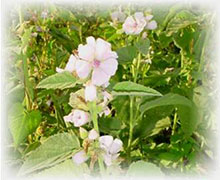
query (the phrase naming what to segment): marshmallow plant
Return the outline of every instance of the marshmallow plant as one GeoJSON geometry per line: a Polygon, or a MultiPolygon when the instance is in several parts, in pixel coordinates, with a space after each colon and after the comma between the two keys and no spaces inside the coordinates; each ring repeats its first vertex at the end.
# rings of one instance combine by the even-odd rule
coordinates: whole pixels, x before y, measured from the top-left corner
{"type": "Polygon", "coordinates": [[[111,50],[111,44],[107,42],[100,38],[96,39],[93,37],[87,37],[85,45],[80,44],[78,47],[77,54],[71,55],[64,69],[56,68],[57,73],[62,73],[66,71],[76,75],[79,81],[83,82],[82,89],[70,95],[70,104],[73,108],[71,112],[67,115],[63,117],[65,122],[68,123],[73,124],[73,126],[81,128],[79,130],[80,136],[83,140],[82,149],[75,153],[72,158],[75,164],[79,165],[83,163],[89,159],[91,159],[91,164],[97,160],[99,164],[101,170],[104,171],[104,166],[102,160],[104,158],[105,165],[109,166],[116,161],[123,144],[121,140],[117,139],[113,141],[113,137],[108,135],[99,137],[98,116],[109,115],[111,112],[107,105],[112,99],[112,95],[107,92],[105,88],[109,85],[109,81],[111,77],[115,74],[118,67],[118,63],[117,59],[118,57],[117,53],[111,50]],[[89,132],[81,126],[86,126],[90,122],[92,122],[94,128],[89,131],[89,132]],[[76,102],[76,100],[79,95],[85,106],[81,106],[79,102],[76,102]],[[110,137],[109,141],[106,137],[110,137]],[[110,151],[106,150],[110,147],[110,151]],[[95,156],[98,159],[94,159],[95,156]]]}
{"type": "MultiPolygon", "coordinates": [[[[74,153],[72,157],[73,163],[78,166],[87,163],[92,170],[97,163],[102,175],[106,173],[112,167],[119,164],[119,156],[121,151],[125,150],[129,162],[131,158],[131,153],[133,137],[134,120],[137,118],[141,118],[142,114],[138,117],[138,112],[139,106],[134,109],[134,104],[139,99],[133,96],[141,95],[160,96],[160,93],[150,88],[137,84],[136,84],[140,69],[142,60],[146,59],[150,60],[149,51],[149,41],[146,37],[145,29],[151,30],[157,27],[156,21],[152,21],[153,15],[144,16],[144,14],[140,12],[135,13],[134,16],[129,16],[125,19],[124,15],[120,10],[120,13],[115,13],[111,16],[114,20],[120,22],[124,20],[122,27],[126,35],[126,38],[131,39],[130,44],[137,49],[138,54],[130,56],[130,49],[126,49],[126,47],[117,50],[117,53],[112,50],[111,44],[100,38],[95,39],[95,38],[91,36],[86,38],[86,43],[79,45],[77,50],[74,50],[64,68],[56,67],[56,74],[47,78],[39,83],[38,88],[57,89],[55,88],[62,89],[74,87],[77,85],[77,91],[70,93],[69,104],[72,108],[71,112],[63,116],[64,123],[68,128],[72,128],[81,140],[81,146],[74,153]],[[98,122],[100,116],[108,116],[111,114],[111,110],[108,106],[109,102],[113,100],[113,95],[118,96],[129,96],[130,100],[130,110],[128,139],[124,150],[123,146],[123,142],[117,137],[106,134],[101,136],[98,122]],[[118,68],[118,60],[120,54],[127,55],[126,60],[133,62],[130,67],[132,73],[133,82],[119,82],[114,85],[112,93],[108,92],[107,87],[109,86],[111,77],[114,76],[118,68]]],[[[143,63],[143,67],[147,66],[148,69],[151,64],[143,63]]]]}

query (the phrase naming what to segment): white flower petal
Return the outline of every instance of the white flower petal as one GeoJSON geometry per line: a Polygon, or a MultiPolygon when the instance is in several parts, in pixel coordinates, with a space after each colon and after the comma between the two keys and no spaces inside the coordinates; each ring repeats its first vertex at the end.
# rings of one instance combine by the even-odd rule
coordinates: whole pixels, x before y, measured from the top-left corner
{"type": "Polygon", "coordinates": [[[153,15],[148,15],[145,17],[147,21],[150,21],[153,17],[153,15]]]}
{"type": "Polygon", "coordinates": [[[154,21],[150,21],[147,25],[146,28],[150,30],[153,30],[157,28],[157,22],[153,20],[154,21]]]}
{"type": "Polygon", "coordinates": [[[100,38],[99,37],[96,41],[96,46],[95,59],[99,60],[100,61],[104,60],[105,58],[106,53],[111,52],[111,44],[107,42],[100,38]]]}
{"type": "Polygon", "coordinates": [[[76,58],[74,55],[71,55],[66,65],[65,70],[71,72],[72,73],[75,69],[75,64],[77,59],[76,58]]]}
{"type": "Polygon", "coordinates": [[[73,120],[72,120],[74,124],[75,127],[79,127],[87,123],[88,121],[89,123],[90,118],[89,120],[89,115],[88,113],[81,110],[76,109],[76,110],[73,111],[73,120]]]}
{"type": "Polygon", "coordinates": [[[93,70],[92,77],[92,83],[95,85],[100,86],[104,84],[109,81],[110,77],[109,75],[104,72],[101,68],[97,68],[93,70]]]}
{"type": "Polygon", "coordinates": [[[65,71],[64,69],[56,67],[56,71],[57,73],[61,73],[65,71]]]}
{"type": "Polygon", "coordinates": [[[87,159],[88,161],[88,156],[87,156],[85,151],[84,150],[80,150],[82,151],[77,152],[72,158],[74,162],[78,165],[79,165],[86,161],[87,159]]]}
{"type": "Polygon", "coordinates": [[[84,60],[86,61],[90,61],[94,60],[95,55],[95,51],[94,47],[88,44],[86,45],[79,45],[78,48],[78,52],[79,58],[84,60]]]}
{"type": "Polygon", "coordinates": [[[92,101],[96,100],[97,96],[97,94],[96,87],[92,84],[88,84],[90,85],[86,85],[85,90],[85,100],[88,101],[92,101]]]}
{"type": "Polygon", "coordinates": [[[107,153],[106,152],[103,156],[105,164],[108,166],[110,166],[112,163],[112,155],[107,153]]]}
{"type": "Polygon", "coordinates": [[[96,42],[96,41],[94,37],[90,36],[91,37],[87,37],[86,40],[87,44],[88,44],[94,48],[95,50],[96,42]]]}
{"type": "Polygon", "coordinates": [[[127,17],[123,25],[123,30],[124,30],[126,34],[130,34],[134,33],[136,24],[136,22],[132,16],[128,16],[130,17],[127,17]]]}
{"type": "Polygon", "coordinates": [[[105,135],[100,137],[99,138],[100,147],[106,150],[107,149],[108,150],[111,146],[111,145],[113,142],[113,137],[109,135],[105,135]]]}
{"type": "Polygon", "coordinates": [[[123,144],[121,140],[119,139],[115,139],[112,144],[109,150],[109,151],[111,154],[115,154],[119,152],[122,148],[122,144],[123,144]]]}
{"type": "Polygon", "coordinates": [[[68,115],[63,117],[65,122],[72,122],[73,124],[73,117],[74,113],[72,112],[68,115]]]}
{"type": "Polygon", "coordinates": [[[110,76],[113,76],[115,74],[118,67],[118,61],[115,59],[110,59],[106,60],[102,62],[101,61],[100,67],[104,72],[110,76]]]}
{"type": "Polygon", "coordinates": [[[95,129],[93,129],[90,131],[89,132],[88,138],[91,140],[94,140],[98,138],[99,136],[99,135],[95,129]]]}
{"type": "Polygon", "coordinates": [[[135,19],[139,19],[144,18],[144,14],[141,12],[136,12],[134,15],[135,19]]]}
{"type": "Polygon", "coordinates": [[[91,64],[89,62],[82,60],[77,60],[75,64],[76,72],[79,77],[80,78],[85,79],[83,78],[87,78],[91,70],[91,64]]]}

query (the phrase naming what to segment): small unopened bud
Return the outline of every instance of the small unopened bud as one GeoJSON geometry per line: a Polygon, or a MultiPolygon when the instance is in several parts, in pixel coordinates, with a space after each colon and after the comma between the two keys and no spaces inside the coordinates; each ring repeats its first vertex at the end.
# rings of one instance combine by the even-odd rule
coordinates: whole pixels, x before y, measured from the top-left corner
{"type": "Polygon", "coordinates": [[[85,129],[81,127],[79,128],[80,136],[83,140],[84,139],[88,137],[88,131],[85,129]]]}

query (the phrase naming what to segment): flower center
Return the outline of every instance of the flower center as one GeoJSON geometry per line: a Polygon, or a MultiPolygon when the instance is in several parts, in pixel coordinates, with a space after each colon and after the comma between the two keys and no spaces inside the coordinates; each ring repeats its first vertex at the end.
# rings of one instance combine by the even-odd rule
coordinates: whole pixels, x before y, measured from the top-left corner
{"type": "Polygon", "coordinates": [[[96,60],[93,61],[93,66],[94,68],[98,68],[100,65],[100,61],[96,60]]]}

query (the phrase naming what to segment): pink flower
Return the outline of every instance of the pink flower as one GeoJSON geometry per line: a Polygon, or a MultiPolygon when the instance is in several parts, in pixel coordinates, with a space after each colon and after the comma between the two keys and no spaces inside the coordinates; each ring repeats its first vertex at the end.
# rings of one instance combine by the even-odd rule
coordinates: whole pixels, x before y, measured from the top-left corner
{"type": "Polygon", "coordinates": [[[126,16],[125,15],[123,12],[119,11],[116,11],[111,14],[112,21],[117,22],[123,22],[124,21],[126,16]]]}
{"type": "Polygon", "coordinates": [[[86,45],[79,45],[78,50],[78,55],[79,57],[75,64],[76,72],[79,77],[83,79],[88,77],[91,71],[92,71],[92,84],[99,86],[103,85],[109,81],[110,77],[114,75],[117,69],[118,65],[117,56],[116,52],[112,51],[111,48],[111,44],[110,44],[102,39],[98,38],[96,41],[93,37],[89,37],[86,39],[87,43],[86,45]]]}
{"type": "Polygon", "coordinates": [[[103,154],[104,161],[107,166],[110,166],[115,159],[119,156],[119,152],[122,148],[123,143],[122,142],[121,140],[116,138],[117,139],[113,140],[113,137],[109,135],[104,135],[106,136],[102,136],[99,138],[100,148],[104,150],[104,156],[103,154]]]}
{"type": "Polygon", "coordinates": [[[89,131],[89,133],[88,137],[90,140],[94,140],[98,138],[99,136],[99,135],[96,130],[93,129],[89,131]]]}
{"type": "Polygon", "coordinates": [[[126,34],[138,34],[142,32],[146,24],[146,20],[142,12],[138,12],[134,14],[134,17],[132,16],[127,17],[123,25],[123,30],[124,30],[126,34]]]}
{"type": "Polygon", "coordinates": [[[74,162],[78,165],[79,165],[86,161],[87,159],[88,161],[88,156],[87,156],[85,151],[84,150],[80,150],[82,151],[77,152],[72,158],[74,162]]]}
{"type": "Polygon", "coordinates": [[[66,65],[65,69],[58,68],[57,66],[56,71],[56,72],[60,73],[64,71],[69,71],[71,73],[75,70],[75,66],[76,58],[74,55],[71,55],[66,65]]]}
{"type": "Polygon", "coordinates": [[[96,100],[97,96],[97,93],[96,88],[93,84],[89,83],[90,84],[86,85],[85,90],[85,100],[88,101],[92,101],[96,100]]]}
{"type": "Polygon", "coordinates": [[[69,115],[65,116],[64,117],[65,122],[69,122],[74,123],[75,128],[76,127],[79,127],[87,123],[88,121],[89,123],[89,115],[88,113],[81,110],[75,109],[77,110],[73,110],[69,115]]]}
{"type": "Polygon", "coordinates": [[[149,15],[145,17],[147,22],[146,27],[146,29],[152,30],[157,28],[157,22],[154,20],[152,20],[153,16],[154,15],[149,15]]]}

